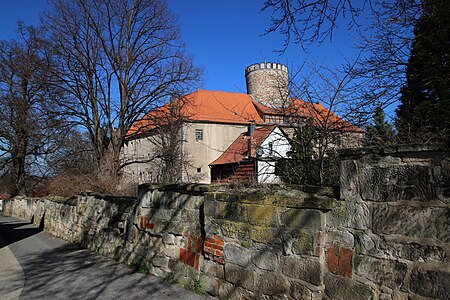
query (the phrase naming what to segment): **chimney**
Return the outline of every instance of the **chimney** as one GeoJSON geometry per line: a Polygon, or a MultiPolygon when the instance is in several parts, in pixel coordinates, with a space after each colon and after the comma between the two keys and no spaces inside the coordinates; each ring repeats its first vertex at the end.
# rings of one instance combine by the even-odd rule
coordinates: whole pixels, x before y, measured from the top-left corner
{"type": "Polygon", "coordinates": [[[247,134],[245,135],[250,136],[251,136],[255,130],[256,127],[255,124],[250,124],[248,127],[247,134]]]}

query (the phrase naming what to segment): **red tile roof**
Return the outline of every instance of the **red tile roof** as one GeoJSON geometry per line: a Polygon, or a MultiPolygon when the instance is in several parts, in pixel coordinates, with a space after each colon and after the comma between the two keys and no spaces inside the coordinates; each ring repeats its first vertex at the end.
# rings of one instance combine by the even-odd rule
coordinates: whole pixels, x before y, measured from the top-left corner
{"type": "Polygon", "coordinates": [[[179,99],[174,100],[167,104],[151,111],[132,125],[127,134],[128,136],[150,130],[159,125],[167,124],[171,118],[178,119],[182,118],[187,121],[238,124],[256,124],[260,125],[264,124],[263,115],[266,114],[279,115],[284,113],[288,115],[293,115],[306,118],[314,115],[314,123],[322,127],[324,126],[334,127],[339,130],[359,132],[364,132],[363,130],[345,121],[319,103],[310,103],[295,99],[291,99],[290,108],[286,111],[282,111],[268,107],[253,100],[249,94],[214,91],[198,90],[179,99]]]}
{"type": "Polygon", "coordinates": [[[266,126],[256,129],[249,137],[246,132],[241,133],[235,141],[223,152],[221,156],[211,163],[209,165],[216,165],[232,163],[239,162],[245,158],[252,155],[252,153],[249,153],[249,143],[251,143],[251,152],[256,151],[256,149],[270,134],[276,126],[272,125],[273,126],[266,126]]]}
{"type": "Polygon", "coordinates": [[[178,99],[151,111],[139,120],[133,124],[127,134],[128,135],[144,132],[153,128],[158,125],[167,124],[169,115],[175,115],[169,113],[175,110],[170,108],[178,105],[180,109],[178,116],[190,121],[223,123],[238,124],[263,124],[263,120],[253,104],[252,98],[247,94],[237,93],[199,90],[195,92],[187,95],[181,99],[178,99]]]}

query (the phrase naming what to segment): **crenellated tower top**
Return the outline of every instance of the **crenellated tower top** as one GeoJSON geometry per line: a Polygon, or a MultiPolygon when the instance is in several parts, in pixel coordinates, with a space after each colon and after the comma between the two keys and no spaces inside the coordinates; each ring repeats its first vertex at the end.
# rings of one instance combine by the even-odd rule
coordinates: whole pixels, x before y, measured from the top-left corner
{"type": "Polygon", "coordinates": [[[255,100],[267,106],[274,108],[283,108],[287,106],[289,102],[288,99],[289,94],[288,83],[288,67],[279,63],[265,62],[250,65],[245,70],[245,74],[248,94],[252,95],[255,100]]]}

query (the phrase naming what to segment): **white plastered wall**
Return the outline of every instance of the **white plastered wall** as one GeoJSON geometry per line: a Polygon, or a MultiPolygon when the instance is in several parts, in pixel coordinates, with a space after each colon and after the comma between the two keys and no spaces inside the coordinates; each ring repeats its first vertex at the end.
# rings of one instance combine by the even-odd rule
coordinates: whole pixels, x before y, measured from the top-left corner
{"type": "Polygon", "coordinates": [[[260,156],[258,160],[258,183],[278,183],[282,181],[279,176],[275,175],[275,166],[277,159],[282,158],[286,158],[288,152],[291,148],[288,140],[286,137],[277,126],[266,139],[261,143],[260,148],[260,156]],[[272,144],[272,152],[270,149],[270,144],[272,144]]]}

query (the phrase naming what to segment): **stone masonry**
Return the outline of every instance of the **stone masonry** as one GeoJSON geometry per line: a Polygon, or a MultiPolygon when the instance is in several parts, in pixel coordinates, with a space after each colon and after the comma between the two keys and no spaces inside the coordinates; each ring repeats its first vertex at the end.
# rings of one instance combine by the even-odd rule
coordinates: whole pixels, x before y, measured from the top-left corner
{"type": "Polygon", "coordinates": [[[138,269],[223,299],[450,299],[450,263],[448,255],[450,250],[450,153],[445,147],[437,145],[430,147],[406,146],[380,149],[374,148],[341,152],[341,185],[339,198],[333,189],[304,187],[300,190],[284,188],[278,186],[246,187],[195,185],[140,185],[138,199],[109,197],[86,193],[73,198],[17,198],[4,201],[4,213],[34,222],[52,234],[83,245],[104,255],[126,263],[138,269]]]}

